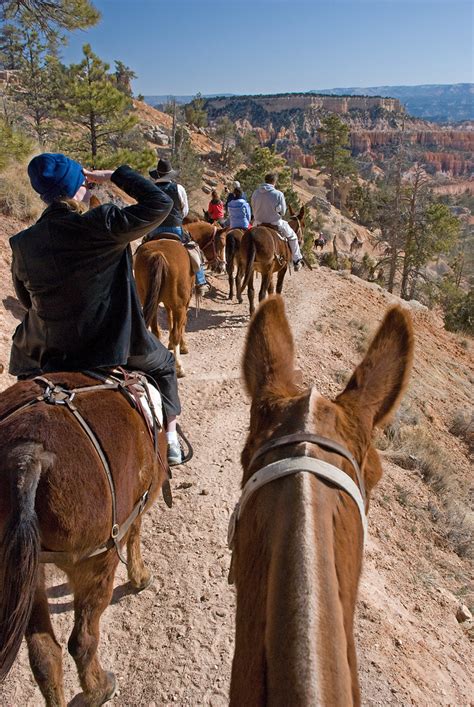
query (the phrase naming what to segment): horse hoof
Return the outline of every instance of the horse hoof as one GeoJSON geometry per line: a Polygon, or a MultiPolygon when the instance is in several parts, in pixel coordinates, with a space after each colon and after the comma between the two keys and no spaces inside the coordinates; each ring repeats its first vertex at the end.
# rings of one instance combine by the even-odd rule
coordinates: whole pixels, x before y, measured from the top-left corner
{"type": "Polygon", "coordinates": [[[180,353],[184,355],[188,354],[189,352],[189,350],[187,346],[185,346],[181,345],[180,349],[180,353]]]}
{"type": "Polygon", "coordinates": [[[185,377],[185,373],[183,369],[178,369],[176,370],[177,376],[177,378],[181,378],[185,377]]]}
{"type": "Polygon", "coordinates": [[[106,672],[108,682],[110,685],[105,697],[100,704],[104,704],[114,698],[116,694],[117,690],[117,681],[115,675],[111,672],[106,672]]]}
{"type": "Polygon", "coordinates": [[[88,695],[83,692],[77,695],[68,703],[68,707],[98,707],[113,699],[117,691],[117,682],[114,673],[110,672],[106,672],[107,684],[106,690],[100,695],[88,695]]]}
{"type": "Polygon", "coordinates": [[[150,586],[153,581],[154,578],[152,574],[148,574],[150,575],[141,582],[142,583],[137,584],[131,580],[130,581],[135,592],[138,593],[144,590],[150,586]]]}

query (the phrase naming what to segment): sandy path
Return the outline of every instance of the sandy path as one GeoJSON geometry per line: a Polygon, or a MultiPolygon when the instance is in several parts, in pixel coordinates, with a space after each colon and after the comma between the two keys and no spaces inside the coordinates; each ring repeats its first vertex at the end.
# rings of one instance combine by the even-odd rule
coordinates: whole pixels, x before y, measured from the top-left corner
{"type": "MultiPolygon", "coordinates": [[[[184,358],[187,374],[180,385],[184,411],[182,421],[196,449],[192,463],[176,471],[173,482],[174,506],[168,511],[161,499],[144,520],[143,536],[144,556],[155,578],[151,586],[138,596],[129,593],[124,567],[119,568],[113,602],[103,616],[100,652],[105,666],[117,673],[120,690],[114,705],[226,705],[233,645],[234,592],[226,583],[230,557],[225,544],[228,517],[237,498],[241,472],[239,458],[248,422],[248,403],[240,381],[240,360],[247,322],[247,304],[228,303],[224,298],[227,288],[224,279],[218,279],[214,299],[207,299],[197,319],[191,310],[189,332],[190,355],[184,358]]],[[[365,705],[399,704],[458,705],[469,704],[468,643],[457,623],[449,623],[450,641],[434,627],[451,619],[449,600],[443,605],[433,599],[424,615],[413,615],[413,587],[402,588],[401,573],[409,572],[404,551],[396,547],[390,534],[407,509],[385,507],[375,500],[372,510],[371,537],[367,551],[357,628],[361,678],[365,705]],[[429,665],[426,672],[416,666],[416,650],[422,640],[426,648],[418,648],[429,665]],[[433,681],[431,668],[441,674],[433,681]]],[[[353,346],[347,346],[349,320],[365,310],[360,296],[368,289],[362,284],[348,299],[348,281],[326,270],[291,276],[285,286],[285,297],[295,333],[301,370],[317,379],[321,392],[332,394],[341,387],[340,377],[361,357],[353,346]],[[344,319],[333,320],[335,311],[344,319]]],[[[42,705],[40,696],[29,669],[25,646],[0,695],[0,705],[42,705]]],[[[71,599],[63,577],[52,569],[50,597],[58,638],[65,648],[72,622],[71,599]]],[[[64,651],[66,693],[69,700],[78,692],[78,682],[71,657],[64,651]]],[[[392,495],[402,470],[390,468],[379,492],[385,497],[392,495]]],[[[373,289],[376,307],[366,317],[381,316],[386,300],[373,289]]],[[[413,480],[421,499],[427,492],[419,481],[413,480]]],[[[421,601],[431,602],[431,593],[424,589],[421,601]]],[[[415,522],[407,518],[407,529],[415,522]]]]}

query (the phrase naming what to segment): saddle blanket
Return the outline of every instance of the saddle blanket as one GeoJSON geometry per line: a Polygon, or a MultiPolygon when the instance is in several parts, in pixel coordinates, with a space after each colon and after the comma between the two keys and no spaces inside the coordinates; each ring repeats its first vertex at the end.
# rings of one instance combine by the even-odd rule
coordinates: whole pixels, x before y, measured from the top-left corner
{"type": "MultiPolygon", "coordinates": [[[[154,419],[159,430],[163,427],[163,421],[164,419],[161,394],[157,387],[142,374],[138,371],[135,371],[138,377],[137,382],[128,386],[136,395],[139,401],[142,410],[147,419],[151,428],[153,428],[154,419]]],[[[119,369],[115,369],[111,371],[112,377],[107,377],[107,382],[115,383],[114,376],[123,380],[123,372],[119,369]]]]}

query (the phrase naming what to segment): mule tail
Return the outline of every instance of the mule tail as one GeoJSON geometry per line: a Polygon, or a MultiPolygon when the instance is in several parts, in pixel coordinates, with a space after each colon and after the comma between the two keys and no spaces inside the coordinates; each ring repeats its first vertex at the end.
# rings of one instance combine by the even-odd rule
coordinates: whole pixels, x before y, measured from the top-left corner
{"type": "Polygon", "coordinates": [[[226,237],[225,250],[226,262],[228,266],[229,263],[233,263],[234,257],[236,253],[236,240],[232,232],[233,231],[229,231],[226,237]]]}
{"type": "Polygon", "coordinates": [[[52,456],[44,450],[41,444],[30,442],[16,446],[7,456],[2,466],[2,476],[10,479],[11,513],[0,542],[0,683],[5,679],[18,653],[31,613],[38,577],[40,549],[40,538],[35,506],[36,491],[42,471],[52,464],[52,456]]]}
{"type": "Polygon", "coordinates": [[[160,299],[160,295],[163,279],[166,273],[166,264],[162,253],[154,253],[148,262],[149,272],[148,285],[149,285],[143,307],[144,316],[147,327],[151,328],[153,323],[155,323],[158,315],[158,310],[160,299]]]}
{"type": "Polygon", "coordinates": [[[246,260],[246,268],[241,288],[242,292],[248,284],[251,274],[252,273],[256,255],[256,247],[252,231],[248,231],[249,236],[247,245],[246,260]]]}

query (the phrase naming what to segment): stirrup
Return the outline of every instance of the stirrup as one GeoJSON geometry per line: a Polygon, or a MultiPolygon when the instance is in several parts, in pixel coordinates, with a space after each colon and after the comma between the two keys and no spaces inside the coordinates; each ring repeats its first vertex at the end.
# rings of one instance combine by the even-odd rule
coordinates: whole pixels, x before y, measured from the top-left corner
{"type": "Polygon", "coordinates": [[[194,452],[193,447],[184,433],[179,423],[178,422],[176,427],[178,435],[180,439],[180,445],[182,449],[183,455],[182,459],[181,464],[184,464],[188,462],[193,458],[194,452]]]}

